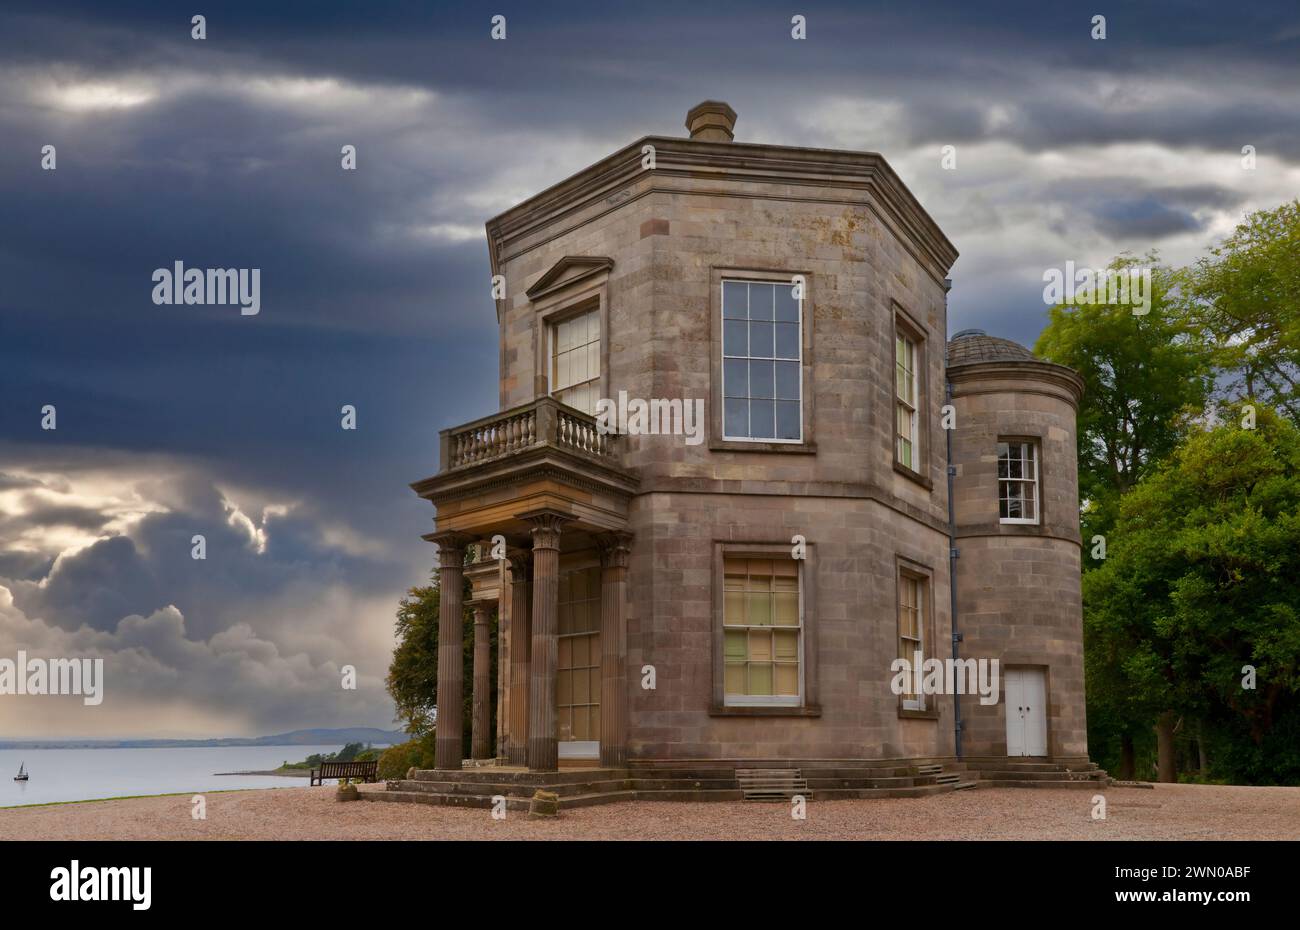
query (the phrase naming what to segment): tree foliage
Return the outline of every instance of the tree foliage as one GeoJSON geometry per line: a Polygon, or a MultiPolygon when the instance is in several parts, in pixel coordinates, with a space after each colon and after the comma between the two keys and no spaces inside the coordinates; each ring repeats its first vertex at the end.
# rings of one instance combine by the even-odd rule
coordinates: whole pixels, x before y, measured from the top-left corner
{"type": "Polygon", "coordinates": [[[1210,387],[1209,359],[1174,303],[1177,273],[1158,265],[1155,254],[1140,260],[1128,256],[1114,259],[1109,270],[1122,273],[1140,265],[1153,265],[1151,305],[1148,314],[1136,315],[1130,305],[1101,303],[1097,295],[1082,295],[1078,301],[1053,307],[1034,351],[1044,358],[1073,369],[1083,377],[1085,392],[1077,420],[1080,497],[1089,504],[1083,514],[1085,537],[1105,532],[1114,521],[1118,498],[1176,446],[1196,414],[1202,412],[1210,387]]]}
{"type": "Polygon", "coordinates": [[[1218,395],[1230,401],[1253,399],[1278,407],[1294,420],[1300,412],[1300,200],[1250,214],[1225,241],[1185,273],[1186,314],[1213,353],[1215,365],[1222,374],[1218,395]]]}
{"type": "MultiPolygon", "coordinates": [[[[396,619],[397,644],[386,681],[387,688],[397,707],[397,718],[418,741],[434,730],[435,708],[439,714],[444,710],[438,706],[437,680],[439,639],[439,579],[435,572],[429,585],[410,588],[399,604],[396,619]]],[[[468,757],[472,732],[472,703],[474,620],[472,608],[464,607],[462,613],[463,699],[460,711],[463,721],[463,753],[468,757]]],[[[491,627],[490,693],[495,700],[497,643],[496,626],[494,622],[491,627]]],[[[490,714],[490,746],[495,742],[495,716],[490,714]]],[[[470,583],[466,578],[462,603],[467,603],[470,596],[470,583]]]]}
{"type": "Polygon", "coordinates": [[[1219,754],[1219,774],[1234,780],[1292,782],[1300,780],[1300,746],[1263,751],[1280,719],[1300,713],[1300,439],[1300,431],[1286,419],[1263,407],[1253,430],[1233,421],[1191,436],[1124,497],[1105,563],[1084,576],[1089,685],[1106,691],[1105,711],[1130,720],[1147,721],[1163,709],[1209,723],[1223,745],[1243,735],[1256,749],[1219,754]],[[1243,666],[1256,668],[1256,688],[1243,687],[1243,666]]]}

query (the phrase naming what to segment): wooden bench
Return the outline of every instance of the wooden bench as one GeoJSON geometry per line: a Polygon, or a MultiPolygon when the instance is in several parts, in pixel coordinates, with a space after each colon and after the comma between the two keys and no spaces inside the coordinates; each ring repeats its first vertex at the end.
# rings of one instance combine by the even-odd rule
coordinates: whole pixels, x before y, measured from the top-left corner
{"type": "Polygon", "coordinates": [[[359,778],[368,783],[377,782],[377,759],[372,761],[322,762],[319,768],[312,769],[310,775],[310,786],[322,785],[325,779],[345,779],[359,778]]]}

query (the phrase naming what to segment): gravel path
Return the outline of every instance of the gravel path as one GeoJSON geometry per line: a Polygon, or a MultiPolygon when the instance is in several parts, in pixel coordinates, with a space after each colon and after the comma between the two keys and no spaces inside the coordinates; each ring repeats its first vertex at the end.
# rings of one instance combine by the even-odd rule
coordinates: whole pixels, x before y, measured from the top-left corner
{"type": "Polygon", "coordinates": [[[1300,788],[1256,788],[1158,784],[1153,790],[1113,787],[1105,791],[1109,814],[1105,821],[1092,821],[1092,791],[1045,789],[981,789],[919,799],[810,802],[806,821],[794,821],[785,804],[631,802],[567,811],[554,821],[532,821],[513,811],[504,821],[492,821],[489,811],[443,808],[421,805],[335,802],[333,786],[208,793],[206,820],[191,818],[191,796],[142,798],[0,810],[0,839],[742,839],[1300,839],[1300,788]]]}

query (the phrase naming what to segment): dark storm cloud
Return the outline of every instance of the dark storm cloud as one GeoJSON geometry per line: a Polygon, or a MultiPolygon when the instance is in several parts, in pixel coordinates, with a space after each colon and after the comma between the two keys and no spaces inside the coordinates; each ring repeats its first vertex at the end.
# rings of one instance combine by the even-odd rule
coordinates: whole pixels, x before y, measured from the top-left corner
{"type": "Polygon", "coordinates": [[[25,522],[41,527],[64,526],[87,530],[98,530],[103,528],[110,518],[106,515],[91,508],[82,506],[45,506],[36,502],[23,516],[25,522]]]}
{"type": "Polygon", "coordinates": [[[1117,239],[1137,238],[1150,242],[1156,242],[1171,235],[1203,229],[1204,224],[1185,212],[1170,208],[1152,199],[1138,200],[1102,201],[1090,209],[1096,230],[1117,239]]]}
{"type": "Polygon", "coordinates": [[[223,668],[246,689],[247,723],[275,724],[361,723],[332,702],[338,682],[318,679],[368,626],[372,653],[381,654],[397,596],[427,575],[430,509],[406,485],[436,470],[437,430],[495,409],[497,345],[483,220],[646,133],[681,135],[685,109],[705,96],[727,99],[740,112],[740,140],[882,151],[960,248],[950,320],[1031,343],[1042,325],[1041,266],[1152,246],[1199,247],[1240,210],[1294,194],[1276,179],[1300,161],[1299,16],[1291,5],[1146,4],[1110,11],[1106,42],[1088,38],[1094,8],[1040,3],[828,4],[807,9],[809,41],[789,40],[791,7],[778,3],[530,4],[508,10],[508,41],[488,39],[490,7],[480,4],[204,3],[208,40],[190,40],[190,11],[159,3],[18,2],[0,14],[0,585],[13,591],[9,633],[116,649],[129,640],[159,650],[139,676],[162,693],[180,675],[217,697],[223,668]],[[190,266],[260,268],[262,313],[242,318],[236,307],[154,306],[150,273],[179,259],[190,266]],[[1245,179],[1235,161],[1248,143],[1270,169],[1245,179]],[[958,145],[961,170],[940,171],[938,148],[958,145]],[[58,171],[38,170],[43,144],[58,146],[58,171]],[[357,145],[359,171],[340,170],[341,145],[357,145]],[[193,533],[208,536],[206,563],[188,557],[193,533]],[[359,430],[339,429],[341,405],[356,405],[359,430]],[[58,430],[40,430],[41,408],[57,407],[58,430]],[[141,476],[134,492],[107,479],[141,476]],[[271,686],[258,663],[284,674],[271,686]]]}

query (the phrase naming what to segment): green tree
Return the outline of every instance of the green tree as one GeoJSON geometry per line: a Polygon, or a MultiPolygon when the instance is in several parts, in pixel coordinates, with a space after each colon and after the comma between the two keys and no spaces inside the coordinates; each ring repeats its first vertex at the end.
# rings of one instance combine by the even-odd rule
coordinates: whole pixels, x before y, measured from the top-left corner
{"type": "Polygon", "coordinates": [[[1300,412],[1300,200],[1250,214],[1223,243],[1185,272],[1184,298],[1188,316],[1214,351],[1214,363],[1222,373],[1217,394],[1228,401],[1255,400],[1278,407],[1294,420],[1300,412]]]}
{"type": "Polygon", "coordinates": [[[1236,781],[1300,783],[1300,747],[1293,738],[1300,729],[1300,429],[1268,408],[1260,408],[1255,429],[1245,429],[1235,420],[1191,436],[1124,498],[1106,562],[1083,577],[1090,659],[1111,664],[1102,682],[1116,693],[1109,706],[1131,717],[1161,715],[1161,780],[1172,765],[1172,729],[1179,717],[1207,722],[1219,747],[1211,761],[1218,774],[1236,781]],[[1255,668],[1256,688],[1243,688],[1244,666],[1255,668]]]}
{"type": "Polygon", "coordinates": [[[1070,367],[1081,375],[1086,388],[1077,420],[1080,497],[1086,504],[1082,514],[1085,539],[1108,531],[1116,516],[1119,497],[1136,483],[1146,471],[1174,448],[1194,417],[1202,413],[1210,388],[1208,357],[1173,298],[1179,274],[1159,264],[1155,253],[1140,259],[1126,255],[1115,259],[1109,267],[1116,272],[1147,266],[1152,268],[1150,312],[1136,315],[1130,305],[1101,303],[1096,295],[1081,295],[1076,302],[1054,306],[1034,349],[1042,358],[1070,367]]]}
{"type": "MultiPolygon", "coordinates": [[[[435,571],[429,585],[410,588],[399,604],[396,621],[397,644],[386,681],[387,689],[397,707],[397,720],[405,724],[406,731],[418,740],[430,734],[434,727],[434,708],[441,714],[445,710],[438,706],[437,684],[439,624],[439,579],[435,571]]],[[[465,607],[462,612],[463,702],[460,710],[463,721],[463,753],[468,757],[472,732],[472,698],[474,625],[472,609],[465,607]]],[[[496,695],[497,641],[495,622],[491,630],[490,693],[496,695]]],[[[462,603],[467,603],[470,597],[470,583],[466,578],[462,603]]],[[[495,715],[491,715],[490,745],[495,742],[495,715]]]]}
{"type": "Polygon", "coordinates": [[[360,753],[365,749],[364,745],[360,742],[348,743],[332,756],[334,761],[344,762],[355,761],[360,753]]]}
{"type": "Polygon", "coordinates": [[[437,698],[438,613],[439,593],[438,577],[435,571],[429,585],[410,588],[398,605],[396,622],[397,644],[386,681],[387,690],[396,704],[397,720],[405,725],[406,731],[416,737],[423,736],[432,730],[437,698]]]}

